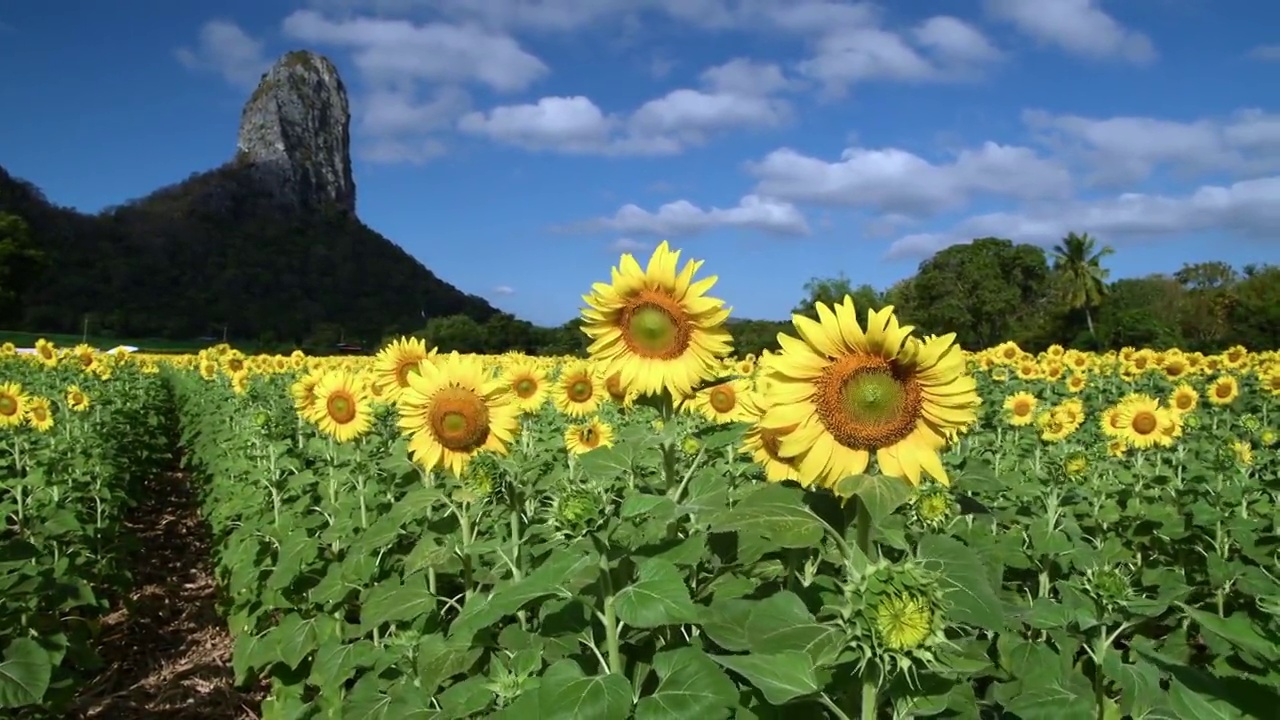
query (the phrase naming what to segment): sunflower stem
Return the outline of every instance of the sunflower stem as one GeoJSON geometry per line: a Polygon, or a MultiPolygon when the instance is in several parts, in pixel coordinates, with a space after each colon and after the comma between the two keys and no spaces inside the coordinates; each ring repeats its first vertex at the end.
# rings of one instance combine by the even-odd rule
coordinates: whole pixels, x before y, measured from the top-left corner
{"type": "MultiPolygon", "coordinates": [[[[872,520],[869,508],[863,499],[855,496],[852,500],[855,504],[855,542],[859,550],[872,562],[876,561],[877,552],[872,537],[872,520]]],[[[877,676],[869,667],[863,669],[860,684],[860,708],[858,717],[862,720],[874,720],[877,716],[878,697],[877,697],[879,681],[877,676]]]]}
{"type": "Polygon", "coordinates": [[[610,674],[626,675],[620,647],[619,628],[615,606],[615,592],[612,580],[612,570],[606,545],[597,537],[591,537],[600,557],[599,563],[603,593],[602,608],[600,619],[605,627],[606,639],[606,655],[610,674]]]}
{"type": "MultiPolygon", "coordinates": [[[[521,501],[518,488],[518,477],[512,476],[509,480],[506,493],[509,505],[509,528],[511,547],[512,576],[514,582],[519,582],[523,578],[522,565],[521,542],[521,501]]],[[[516,613],[522,629],[527,629],[527,614],[523,608],[516,613]]]]}

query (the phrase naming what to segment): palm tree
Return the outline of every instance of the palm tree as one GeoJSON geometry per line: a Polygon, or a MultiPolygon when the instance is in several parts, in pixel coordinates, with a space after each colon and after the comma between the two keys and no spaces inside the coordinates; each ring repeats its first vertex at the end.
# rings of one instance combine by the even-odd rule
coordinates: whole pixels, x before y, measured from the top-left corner
{"type": "Polygon", "coordinates": [[[1108,290],[1107,279],[1110,271],[1101,266],[1101,260],[1115,252],[1110,246],[1103,246],[1099,249],[1095,240],[1086,233],[1079,235],[1071,231],[1061,242],[1053,247],[1053,269],[1064,282],[1065,298],[1070,309],[1084,309],[1089,332],[1096,339],[1091,310],[1099,305],[1108,290]]]}

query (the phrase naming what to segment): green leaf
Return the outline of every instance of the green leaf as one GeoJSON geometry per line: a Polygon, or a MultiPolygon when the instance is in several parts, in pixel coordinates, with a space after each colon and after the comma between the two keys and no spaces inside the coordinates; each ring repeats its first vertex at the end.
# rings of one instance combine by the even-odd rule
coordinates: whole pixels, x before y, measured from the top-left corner
{"type": "Polygon", "coordinates": [[[925,535],[918,544],[918,556],[923,560],[931,560],[937,563],[943,585],[948,590],[947,599],[951,606],[948,612],[949,619],[987,630],[998,631],[1004,629],[1005,623],[1002,604],[989,580],[989,573],[974,550],[952,537],[940,535],[925,535]]]}
{"type": "Polygon", "coordinates": [[[472,648],[465,642],[446,638],[440,634],[424,635],[418,643],[416,666],[419,687],[428,694],[434,694],[440,684],[452,677],[468,670],[483,651],[483,648],[472,648]]]}
{"type": "Polygon", "coordinates": [[[666,521],[674,515],[676,508],[675,504],[668,496],[636,493],[629,496],[624,500],[619,510],[619,517],[628,518],[642,516],[650,520],[666,521]]]}
{"type": "Polygon", "coordinates": [[[1220,637],[1239,650],[1252,654],[1262,661],[1280,661],[1280,647],[1262,637],[1247,616],[1242,613],[1233,614],[1225,619],[1185,605],[1181,605],[1187,613],[1202,629],[1220,637]]]}
{"type": "Polygon", "coordinates": [[[437,599],[430,591],[424,573],[411,575],[403,580],[393,577],[382,581],[368,590],[362,604],[360,614],[362,627],[369,631],[385,623],[413,620],[435,610],[437,599]]]}
{"type": "Polygon", "coordinates": [[[685,579],[676,566],[668,561],[650,558],[640,561],[638,568],[638,580],[619,591],[615,597],[615,607],[618,618],[628,625],[643,628],[651,628],[666,625],[697,622],[698,608],[693,604],[685,579]]]}
{"type": "Polygon", "coordinates": [[[52,675],[53,667],[46,651],[37,641],[27,638],[19,638],[10,642],[3,652],[4,661],[0,663],[0,708],[16,708],[39,703],[48,689],[52,675]]]}
{"type": "Polygon", "coordinates": [[[572,598],[577,589],[584,585],[584,572],[596,565],[598,558],[595,552],[569,548],[564,548],[555,551],[532,573],[521,580],[502,585],[489,597],[473,596],[465,605],[450,627],[450,636],[467,640],[481,629],[515,613],[529,603],[551,596],[572,598]]]}
{"type": "Polygon", "coordinates": [[[872,520],[873,526],[878,525],[898,508],[910,499],[913,491],[904,479],[878,475],[869,475],[863,474],[846,477],[836,483],[834,493],[839,497],[845,499],[857,497],[865,504],[872,520]]]}
{"type": "Polygon", "coordinates": [[[701,649],[686,647],[659,653],[653,658],[653,668],[661,680],[653,694],[640,699],[635,708],[635,720],[685,720],[691,718],[702,720],[716,720],[727,717],[738,698],[737,686],[701,649]]]}
{"type": "Polygon", "coordinates": [[[770,483],[763,485],[745,497],[732,508],[717,515],[710,522],[712,532],[743,532],[762,536],[779,547],[792,548],[814,547],[822,540],[826,524],[804,504],[804,492],[796,488],[770,483]]]}
{"type": "Polygon", "coordinates": [[[776,705],[781,705],[796,698],[812,694],[820,690],[813,662],[807,653],[799,651],[786,651],[778,653],[759,653],[727,656],[719,655],[709,656],[721,665],[741,675],[762,692],[767,701],[776,705]]]}
{"type": "Polygon", "coordinates": [[[584,676],[578,665],[572,660],[562,660],[549,667],[542,677],[537,692],[539,720],[624,720],[630,715],[632,706],[632,687],[624,676],[612,673],[594,676],[584,676]]]}

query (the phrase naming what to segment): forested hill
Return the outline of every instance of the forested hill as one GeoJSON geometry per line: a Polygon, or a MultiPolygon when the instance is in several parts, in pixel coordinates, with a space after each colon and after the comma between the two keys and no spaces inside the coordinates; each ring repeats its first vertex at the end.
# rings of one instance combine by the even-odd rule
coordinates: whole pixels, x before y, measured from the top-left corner
{"type": "Polygon", "coordinates": [[[315,332],[338,326],[349,341],[375,343],[387,334],[419,330],[427,317],[465,315],[482,323],[499,312],[484,300],[447,284],[397,245],[362,224],[354,215],[337,207],[290,213],[261,191],[258,178],[232,163],[98,215],[85,215],[50,203],[37,188],[0,170],[0,211],[26,220],[33,243],[45,256],[42,271],[24,283],[18,318],[3,318],[4,324],[43,332],[79,332],[87,313],[95,327],[123,337],[193,338],[224,333],[239,339],[301,343],[315,332]]]}

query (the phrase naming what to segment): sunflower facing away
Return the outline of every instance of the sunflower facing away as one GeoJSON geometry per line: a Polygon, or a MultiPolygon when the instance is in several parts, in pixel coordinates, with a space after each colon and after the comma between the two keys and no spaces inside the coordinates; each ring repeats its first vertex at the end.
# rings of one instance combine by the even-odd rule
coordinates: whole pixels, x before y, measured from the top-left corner
{"type": "Polygon", "coordinates": [[[796,314],[792,319],[801,340],[780,332],[778,338],[782,351],[767,363],[774,380],[769,391],[773,403],[760,421],[761,427],[781,430],[796,427],[780,441],[780,456],[796,459],[799,482],[830,487],[847,476],[865,473],[874,452],[880,472],[918,484],[922,471],[943,483],[950,482],[937,452],[947,444],[948,436],[975,422],[980,398],[962,350],[953,344],[954,335],[919,340],[911,336],[912,326],[900,326],[891,306],[868,312],[866,331],[859,325],[851,296],[832,308],[816,302],[818,321],[796,314]]]}
{"type": "Polygon", "coordinates": [[[410,436],[409,450],[414,460],[427,469],[444,468],[459,477],[471,459],[484,450],[504,455],[518,428],[519,409],[502,379],[491,379],[487,373],[482,359],[453,353],[421,361],[416,371],[407,374],[408,386],[401,392],[397,405],[399,429],[410,436]]]}
{"type": "Polygon", "coordinates": [[[703,381],[718,375],[722,358],[731,352],[731,337],[723,326],[730,313],[721,300],[705,296],[718,279],[713,276],[694,282],[693,277],[703,262],[690,260],[678,271],[680,251],[672,251],[665,240],[655,251],[644,270],[631,254],[622,254],[619,266],[612,269],[611,283],[594,283],[591,294],[584,296],[583,331],[592,341],[588,349],[591,356],[605,365],[605,375],[618,372],[623,389],[647,396],[668,392],[673,399],[688,396],[703,381]]]}
{"type": "Polygon", "coordinates": [[[339,442],[347,442],[367,432],[372,424],[372,411],[371,398],[356,376],[347,371],[339,370],[324,374],[315,385],[313,392],[316,399],[308,418],[315,423],[319,430],[339,442]]]}

